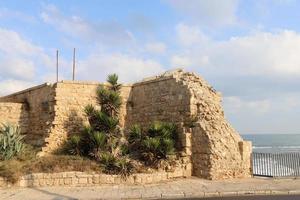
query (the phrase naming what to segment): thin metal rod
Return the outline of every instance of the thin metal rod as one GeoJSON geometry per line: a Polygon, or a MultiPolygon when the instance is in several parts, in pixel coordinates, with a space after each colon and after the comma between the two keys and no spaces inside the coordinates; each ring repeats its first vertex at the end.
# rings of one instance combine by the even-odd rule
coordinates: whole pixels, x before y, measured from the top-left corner
{"type": "Polygon", "coordinates": [[[74,47],[73,54],[73,74],[72,79],[74,82],[75,78],[75,52],[76,54],[75,50],[76,51],[74,47]]]}
{"type": "Polygon", "coordinates": [[[58,69],[58,59],[59,53],[57,49],[56,54],[56,82],[58,82],[58,75],[59,77],[58,72],[59,74],[58,69]]]}

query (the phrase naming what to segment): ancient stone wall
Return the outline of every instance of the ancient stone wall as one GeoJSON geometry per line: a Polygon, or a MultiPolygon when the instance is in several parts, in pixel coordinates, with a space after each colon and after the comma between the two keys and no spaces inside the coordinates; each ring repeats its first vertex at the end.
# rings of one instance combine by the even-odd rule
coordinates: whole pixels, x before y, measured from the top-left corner
{"type": "MultiPolygon", "coordinates": [[[[221,106],[221,96],[209,85],[200,77],[192,73],[185,72],[181,70],[175,70],[163,74],[131,85],[126,85],[122,87],[123,106],[120,113],[122,130],[126,130],[136,123],[146,127],[152,122],[157,120],[176,123],[179,129],[179,139],[182,150],[181,155],[186,165],[186,170],[196,176],[211,179],[218,179],[238,177],[249,177],[251,172],[250,165],[251,143],[243,141],[239,135],[230,125],[225,119],[223,110],[221,106]]],[[[0,98],[0,102],[10,102],[23,103],[28,108],[28,127],[27,134],[33,144],[42,147],[43,153],[50,153],[57,149],[64,141],[68,135],[78,133],[83,126],[87,121],[86,117],[83,112],[85,106],[89,104],[96,105],[96,89],[99,83],[74,82],[64,81],[52,85],[46,84],[8,96],[0,98]]]]}
{"type": "Polygon", "coordinates": [[[133,84],[131,92],[129,98],[127,106],[126,128],[130,127],[132,124],[136,123],[140,124],[145,127],[150,123],[156,120],[165,121],[176,123],[180,125],[190,114],[190,101],[191,95],[189,91],[185,85],[179,84],[177,80],[167,74],[166,74],[161,77],[153,77],[152,79],[133,84]]]}
{"type": "Polygon", "coordinates": [[[151,122],[157,120],[167,121],[176,123],[179,127],[183,150],[186,156],[191,155],[193,167],[193,175],[200,177],[211,179],[219,179],[237,177],[249,177],[251,174],[251,162],[250,157],[251,151],[251,143],[243,141],[239,135],[230,125],[225,119],[223,110],[221,106],[221,96],[209,85],[200,77],[192,73],[184,72],[181,70],[175,70],[153,78],[134,84],[132,88],[127,111],[127,120],[128,126],[134,123],[139,123],[146,126],[151,122]],[[191,137],[191,143],[185,142],[186,137],[191,137]]]}
{"type": "MultiPolygon", "coordinates": [[[[96,94],[96,90],[100,83],[92,82],[61,81],[53,85],[55,95],[54,112],[54,116],[49,136],[46,140],[46,144],[43,148],[43,152],[47,153],[57,149],[66,139],[69,135],[74,134],[78,134],[83,128],[87,123],[87,119],[84,113],[84,109],[87,105],[91,104],[97,107],[96,94]]],[[[124,127],[124,121],[126,113],[126,106],[128,97],[131,87],[132,86],[124,85],[121,90],[121,94],[123,102],[123,105],[120,110],[120,123],[121,127],[124,127]]]]}
{"type": "Polygon", "coordinates": [[[21,103],[12,103],[0,102],[0,125],[4,124],[8,124],[18,126],[20,127],[22,133],[26,133],[27,132],[28,118],[28,112],[25,105],[21,103]]]}
{"type": "Polygon", "coordinates": [[[23,103],[28,111],[28,122],[27,126],[30,127],[27,132],[26,140],[31,144],[38,147],[42,147],[45,143],[45,139],[49,134],[49,130],[52,124],[54,111],[53,113],[54,97],[54,91],[51,84],[43,84],[17,93],[0,98],[0,102],[6,102],[23,103]]]}

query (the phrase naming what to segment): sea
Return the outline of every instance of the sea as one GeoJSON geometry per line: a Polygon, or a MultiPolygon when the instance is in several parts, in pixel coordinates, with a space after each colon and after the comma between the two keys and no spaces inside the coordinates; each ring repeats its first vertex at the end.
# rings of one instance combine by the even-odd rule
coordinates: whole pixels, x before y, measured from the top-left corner
{"type": "Polygon", "coordinates": [[[244,140],[252,141],[253,151],[253,152],[272,153],[296,152],[300,152],[300,134],[254,134],[248,135],[241,135],[244,140]]]}
{"type": "Polygon", "coordinates": [[[254,154],[252,154],[252,168],[254,176],[283,177],[300,177],[300,134],[256,134],[251,135],[241,135],[244,140],[252,141],[252,145],[254,154]]]}

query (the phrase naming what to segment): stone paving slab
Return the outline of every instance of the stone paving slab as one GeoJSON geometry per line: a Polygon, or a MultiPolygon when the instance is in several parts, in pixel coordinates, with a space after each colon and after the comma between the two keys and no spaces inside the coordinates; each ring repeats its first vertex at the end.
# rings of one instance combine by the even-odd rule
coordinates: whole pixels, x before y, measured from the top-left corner
{"type": "Polygon", "coordinates": [[[91,200],[98,199],[173,199],[196,198],[227,196],[261,195],[275,195],[300,194],[300,179],[265,179],[259,178],[239,179],[220,181],[212,181],[195,178],[190,178],[186,179],[178,179],[173,181],[156,184],[142,185],[107,185],[92,187],[48,187],[26,188],[14,188],[0,189],[0,199],[11,200],[54,200],[87,199],[91,200]]]}

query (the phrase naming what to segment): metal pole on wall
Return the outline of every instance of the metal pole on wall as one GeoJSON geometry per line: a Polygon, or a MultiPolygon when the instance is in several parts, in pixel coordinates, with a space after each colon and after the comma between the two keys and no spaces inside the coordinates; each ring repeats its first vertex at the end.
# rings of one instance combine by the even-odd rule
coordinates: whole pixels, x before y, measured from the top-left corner
{"type": "Polygon", "coordinates": [[[58,56],[59,54],[57,49],[56,54],[56,82],[58,82],[58,56]]]}
{"type": "Polygon", "coordinates": [[[73,74],[72,79],[74,82],[75,78],[75,49],[74,47],[73,54],[73,74]]]}

